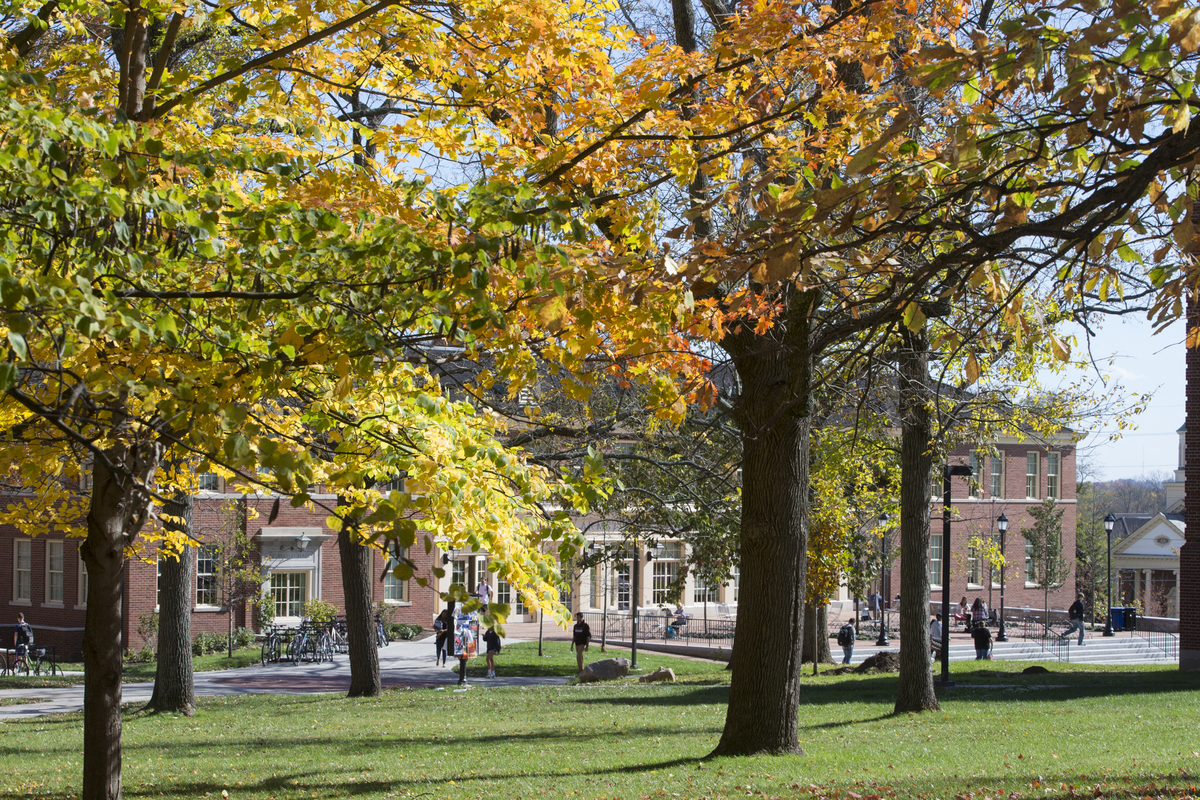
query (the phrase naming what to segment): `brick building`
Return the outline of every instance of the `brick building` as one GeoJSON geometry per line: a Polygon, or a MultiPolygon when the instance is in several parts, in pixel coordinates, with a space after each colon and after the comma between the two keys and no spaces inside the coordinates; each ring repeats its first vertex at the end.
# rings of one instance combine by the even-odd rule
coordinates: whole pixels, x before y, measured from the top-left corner
{"type": "MultiPolygon", "coordinates": [[[[1002,514],[1009,520],[1005,543],[1005,609],[1041,609],[1045,603],[1043,589],[1037,583],[1022,528],[1032,527],[1034,520],[1028,511],[1051,497],[1063,511],[1063,557],[1074,567],[1076,516],[1076,445],[1079,435],[1066,431],[1043,442],[1001,436],[991,447],[994,452],[973,452],[968,446],[957,449],[948,460],[953,464],[970,464],[974,478],[952,477],[951,495],[954,511],[948,550],[944,547],[941,503],[942,483],[940,471],[935,472],[929,563],[932,605],[939,610],[943,596],[943,558],[950,557],[949,601],[953,607],[965,595],[970,602],[981,596],[991,609],[1000,607],[1000,569],[993,569],[971,543],[972,539],[999,538],[996,521],[1002,514]]],[[[896,560],[884,578],[881,592],[894,609],[900,585],[899,546],[891,544],[896,560]]],[[[1055,610],[1065,610],[1074,600],[1074,579],[1072,575],[1060,588],[1049,591],[1049,606],[1055,610]]]]}
{"type": "MultiPolygon", "coordinates": [[[[259,552],[265,577],[264,588],[274,600],[277,623],[298,624],[303,603],[318,597],[344,610],[340,561],[335,533],[324,524],[328,511],[322,508],[294,508],[282,502],[275,520],[268,522],[274,497],[225,493],[217,476],[201,476],[203,489],[194,500],[193,527],[195,536],[202,541],[220,535],[231,526],[241,526],[259,552]]],[[[29,538],[10,527],[0,527],[0,597],[8,597],[8,618],[0,621],[0,635],[9,635],[18,610],[34,628],[37,644],[55,646],[60,659],[79,658],[86,611],[87,575],[78,551],[83,539],[56,533],[29,538]]],[[[143,540],[141,552],[126,563],[123,632],[126,647],[136,649],[145,645],[138,633],[140,616],[157,610],[158,559],[152,545],[143,540]]],[[[419,624],[428,628],[436,614],[436,589],[382,575],[385,565],[383,554],[376,553],[374,600],[393,608],[393,621],[419,624]]],[[[213,583],[212,552],[202,548],[190,548],[185,556],[194,560],[192,632],[226,632],[229,622],[227,608],[223,607],[213,583]]],[[[429,576],[429,568],[443,556],[437,547],[428,555],[421,546],[411,553],[419,574],[429,576]]],[[[244,603],[235,603],[234,626],[256,629],[255,613],[244,603]]],[[[331,505],[337,500],[333,495],[313,495],[316,501],[331,505]]]]}

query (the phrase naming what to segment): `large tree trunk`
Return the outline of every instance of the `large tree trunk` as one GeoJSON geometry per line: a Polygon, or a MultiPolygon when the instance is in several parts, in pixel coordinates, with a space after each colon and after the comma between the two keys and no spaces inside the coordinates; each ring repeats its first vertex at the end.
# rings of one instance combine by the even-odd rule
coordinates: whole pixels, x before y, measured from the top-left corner
{"type": "MultiPolygon", "coordinates": [[[[195,697],[190,628],[194,569],[194,554],[191,547],[184,547],[175,559],[164,555],[160,560],[159,625],[156,673],[153,694],[146,707],[159,712],[178,712],[190,716],[195,712],[195,697]]],[[[168,521],[163,523],[165,528],[187,533],[192,524],[193,502],[190,496],[178,494],[164,508],[164,515],[181,518],[183,523],[168,521]]]]}
{"type": "Polygon", "coordinates": [[[815,297],[807,293],[792,296],[787,315],[768,335],[756,335],[747,325],[734,326],[722,344],[733,357],[742,385],[735,413],[743,438],[743,496],[740,538],[740,583],[736,641],[731,660],[732,676],[725,728],[714,755],[769,753],[799,753],[798,720],[807,536],[810,413],[808,401],[810,390],[808,338],[809,318],[815,297]]]}
{"type": "MultiPolygon", "coordinates": [[[[901,443],[900,538],[901,554],[900,599],[900,664],[895,712],[938,710],[940,706],[934,691],[929,634],[930,583],[929,572],[931,475],[934,461],[929,370],[929,343],[924,334],[905,331],[906,346],[900,351],[899,372],[899,401],[902,431],[901,443]]],[[[943,543],[943,558],[948,550],[943,543]]]]}
{"type": "Polygon", "coordinates": [[[347,625],[348,650],[351,676],[348,697],[372,697],[381,695],[382,687],[372,608],[373,586],[373,550],[358,543],[356,520],[347,520],[338,535],[347,625]]]}
{"type": "Polygon", "coordinates": [[[118,800],[121,796],[121,745],[122,595],[126,545],[130,545],[143,525],[150,508],[150,497],[143,488],[158,466],[159,450],[155,443],[131,446],[118,445],[106,450],[94,465],[91,503],[86,522],[88,532],[80,551],[89,572],[88,598],[82,647],[84,660],[83,800],[118,800]],[[104,459],[129,473],[120,475],[109,469],[104,459]]]}
{"type": "Polygon", "coordinates": [[[806,663],[814,663],[814,647],[815,649],[815,663],[829,663],[833,661],[828,634],[827,605],[822,603],[814,609],[813,603],[806,603],[804,607],[804,627],[805,633],[802,651],[802,661],[806,663]]]}

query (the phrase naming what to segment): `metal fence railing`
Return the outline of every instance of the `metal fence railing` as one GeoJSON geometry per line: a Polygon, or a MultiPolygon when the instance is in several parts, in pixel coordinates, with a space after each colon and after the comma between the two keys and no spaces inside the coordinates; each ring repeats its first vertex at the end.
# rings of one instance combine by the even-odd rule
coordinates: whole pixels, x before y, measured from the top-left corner
{"type": "MultiPolygon", "coordinates": [[[[639,618],[638,637],[640,642],[659,642],[690,646],[732,646],[737,619],[718,617],[706,619],[701,616],[689,616],[685,624],[679,625],[673,617],[654,610],[643,609],[639,618]]],[[[584,618],[590,627],[593,643],[604,641],[630,641],[632,634],[632,618],[629,612],[610,611],[606,612],[584,612],[584,618]]]]}
{"type": "Polygon", "coordinates": [[[1150,646],[1162,650],[1171,659],[1178,659],[1178,640],[1177,636],[1145,617],[1141,617],[1137,622],[1138,627],[1131,631],[1131,635],[1146,640],[1150,646]]]}

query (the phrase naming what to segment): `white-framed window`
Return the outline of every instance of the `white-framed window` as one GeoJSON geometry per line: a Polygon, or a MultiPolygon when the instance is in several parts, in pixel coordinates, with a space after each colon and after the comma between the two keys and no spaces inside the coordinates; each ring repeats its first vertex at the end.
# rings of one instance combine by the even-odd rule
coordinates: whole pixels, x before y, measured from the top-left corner
{"type": "Polygon", "coordinates": [[[155,608],[157,612],[161,605],[161,583],[162,573],[161,569],[162,557],[160,554],[156,559],[156,595],[155,608]]]}
{"type": "Polygon", "coordinates": [[[931,586],[940,586],[942,579],[942,533],[931,533],[929,578],[931,586]]]}
{"type": "Polygon", "coordinates": [[[28,539],[14,539],[14,560],[13,601],[26,603],[31,602],[32,584],[32,541],[28,539]]]}
{"type": "Polygon", "coordinates": [[[308,571],[299,572],[272,572],[269,577],[268,588],[275,605],[275,618],[287,617],[298,618],[302,616],[304,603],[308,601],[308,571]]]}
{"type": "Polygon", "coordinates": [[[219,476],[215,473],[207,472],[198,475],[198,491],[207,491],[218,492],[221,488],[221,482],[219,476]]]}
{"type": "Polygon", "coordinates": [[[590,570],[590,600],[592,608],[601,608],[604,604],[603,572],[604,568],[604,564],[596,564],[590,570]]]}
{"type": "MultiPolygon", "coordinates": [[[[391,603],[404,603],[409,601],[408,590],[408,581],[397,579],[393,573],[393,569],[400,564],[389,556],[387,560],[387,570],[384,576],[384,601],[391,603]]],[[[403,556],[407,557],[407,550],[403,556]]]]}
{"type": "Polygon", "coordinates": [[[732,602],[738,602],[738,594],[740,586],[740,567],[734,567],[732,571],[732,584],[731,582],[732,602]]]}
{"type": "Polygon", "coordinates": [[[1061,499],[1061,454],[1056,452],[1051,452],[1047,454],[1047,497],[1055,499],[1061,499]]]}
{"type": "MultiPolygon", "coordinates": [[[[465,587],[467,584],[467,561],[459,559],[451,562],[451,583],[461,584],[465,587]]],[[[469,590],[474,587],[468,587],[469,590]]]]}
{"type": "Polygon", "coordinates": [[[195,606],[216,606],[218,601],[216,586],[216,577],[218,552],[215,548],[201,547],[196,550],[196,589],[195,606]]]}
{"type": "Polygon", "coordinates": [[[504,579],[497,577],[496,596],[496,602],[503,604],[510,605],[512,614],[517,615],[523,615],[527,612],[519,594],[513,590],[510,584],[504,579]]]}
{"type": "Polygon", "coordinates": [[[967,569],[968,584],[975,586],[980,586],[980,561],[978,548],[971,546],[968,549],[968,560],[967,569]]]}
{"type": "Polygon", "coordinates": [[[1033,499],[1038,497],[1039,481],[1039,454],[1035,451],[1030,451],[1026,453],[1026,497],[1033,499]]]}
{"type": "Polygon", "coordinates": [[[709,585],[702,578],[696,577],[694,584],[693,603],[718,602],[718,594],[716,585],[709,585]]]}
{"type": "Polygon", "coordinates": [[[969,456],[969,466],[972,474],[967,478],[968,492],[969,497],[974,498],[982,498],[983,482],[982,464],[979,454],[972,452],[969,456]]]}
{"type": "Polygon", "coordinates": [[[64,543],[60,540],[46,540],[46,552],[45,603],[55,605],[61,605],[64,600],[64,543]]]}
{"type": "Polygon", "coordinates": [[[990,472],[990,496],[994,498],[1004,498],[1004,458],[1002,453],[998,455],[994,455],[989,458],[990,472]]]}
{"type": "Polygon", "coordinates": [[[1036,573],[1034,565],[1033,543],[1026,541],[1025,546],[1025,570],[1027,583],[1036,585],[1036,573]]]}
{"type": "Polygon", "coordinates": [[[655,561],[653,567],[653,589],[651,602],[655,604],[667,604],[670,592],[670,586],[675,580],[678,574],[678,563],[673,561],[655,561]]]}
{"type": "Polygon", "coordinates": [[[622,611],[626,611],[630,610],[631,605],[631,585],[630,578],[631,574],[629,564],[619,564],[614,569],[616,579],[614,583],[613,589],[617,610],[622,611]]]}
{"type": "Polygon", "coordinates": [[[79,559],[77,607],[81,608],[85,608],[87,604],[88,588],[88,576],[86,564],[81,557],[79,559]]]}

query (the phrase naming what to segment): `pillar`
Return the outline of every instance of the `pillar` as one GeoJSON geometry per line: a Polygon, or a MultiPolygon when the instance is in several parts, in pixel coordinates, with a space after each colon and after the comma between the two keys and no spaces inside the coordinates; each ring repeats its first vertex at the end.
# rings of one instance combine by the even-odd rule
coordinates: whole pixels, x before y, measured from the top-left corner
{"type": "MultiPolygon", "coordinates": [[[[1200,346],[1189,346],[1186,350],[1186,413],[1184,442],[1185,482],[1185,541],[1180,550],[1179,591],[1177,600],[1180,611],[1179,641],[1181,670],[1200,671],[1200,346]]],[[[1200,338],[1200,309],[1195,292],[1191,290],[1187,299],[1187,337],[1189,345],[1195,344],[1200,338]]]]}

